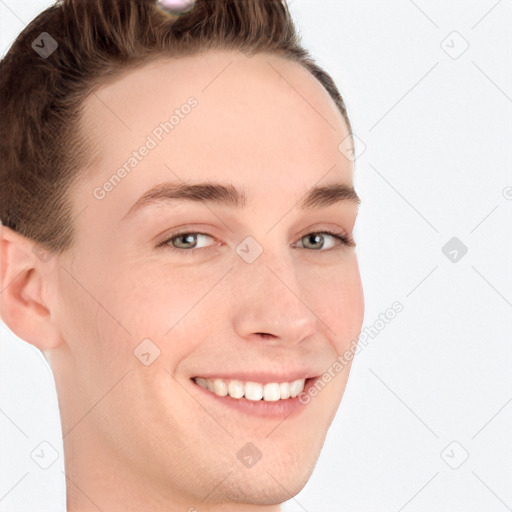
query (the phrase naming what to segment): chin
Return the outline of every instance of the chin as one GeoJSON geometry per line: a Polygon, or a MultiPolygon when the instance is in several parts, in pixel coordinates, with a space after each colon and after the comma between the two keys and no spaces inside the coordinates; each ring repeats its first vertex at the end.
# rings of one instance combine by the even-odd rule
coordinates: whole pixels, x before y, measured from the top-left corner
{"type": "Polygon", "coordinates": [[[309,480],[312,474],[320,453],[321,445],[312,453],[310,444],[299,451],[294,449],[292,453],[281,453],[277,446],[274,452],[274,460],[270,460],[265,464],[261,461],[251,468],[236,468],[232,474],[226,480],[226,492],[232,500],[240,503],[263,504],[268,505],[279,504],[291,499],[301,491],[309,480]]]}
{"type": "Polygon", "coordinates": [[[291,499],[295,496],[304,488],[310,477],[314,466],[309,469],[302,468],[299,472],[292,474],[288,471],[284,474],[277,470],[266,472],[264,469],[254,473],[248,472],[243,475],[236,470],[237,474],[233,473],[225,480],[223,488],[210,500],[205,500],[214,503],[230,502],[242,504],[267,505],[276,505],[281,504],[291,499]]]}

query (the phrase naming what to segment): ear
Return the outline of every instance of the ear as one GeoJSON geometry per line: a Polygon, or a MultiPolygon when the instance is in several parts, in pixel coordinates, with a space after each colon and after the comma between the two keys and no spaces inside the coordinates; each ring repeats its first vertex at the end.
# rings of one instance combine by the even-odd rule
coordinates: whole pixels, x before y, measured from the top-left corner
{"type": "Polygon", "coordinates": [[[16,336],[42,350],[54,348],[63,342],[57,328],[53,324],[49,309],[43,297],[44,281],[52,276],[48,271],[48,266],[53,264],[48,257],[52,253],[46,253],[37,246],[34,241],[25,237],[5,226],[0,225],[0,317],[9,328],[16,336]]]}

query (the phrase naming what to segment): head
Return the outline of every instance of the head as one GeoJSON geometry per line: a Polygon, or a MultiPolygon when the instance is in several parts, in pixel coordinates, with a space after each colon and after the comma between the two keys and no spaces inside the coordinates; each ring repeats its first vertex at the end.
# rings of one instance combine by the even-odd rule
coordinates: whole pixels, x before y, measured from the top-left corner
{"type": "MultiPolygon", "coordinates": [[[[102,508],[113,510],[126,498],[135,503],[152,495],[157,506],[201,506],[200,510],[242,510],[242,505],[277,505],[298,494],[310,476],[346,386],[351,364],[347,364],[309,401],[276,397],[277,389],[286,394],[286,382],[305,380],[306,391],[357,339],[363,319],[364,302],[353,234],[359,201],[355,193],[353,161],[339,149],[352,135],[345,105],[333,81],[302,48],[285,3],[278,0],[200,0],[185,14],[169,15],[148,0],[63,0],[39,15],[22,32],[0,64],[0,87],[3,99],[1,133],[2,306],[2,319],[17,336],[40,349],[50,363],[57,387],[68,476],[102,508]],[[32,46],[45,31],[59,46],[44,58],[32,46]],[[229,397],[243,389],[246,395],[264,393],[263,401],[229,397]]],[[[71,507],[83,499],[68,487],[71,507]]]]}

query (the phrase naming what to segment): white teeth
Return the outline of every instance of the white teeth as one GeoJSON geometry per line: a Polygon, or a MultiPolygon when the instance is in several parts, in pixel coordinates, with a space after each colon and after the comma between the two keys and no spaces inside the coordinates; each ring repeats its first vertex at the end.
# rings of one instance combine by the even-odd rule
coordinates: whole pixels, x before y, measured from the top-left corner
{"type": "Polygon", "coordinates": [[[281,397],[279,384],[275,383],[271,383],[264,386],[264,391],[263,396],[264,400],[269,401],[276,401],[280,399],[281,397]]]}
{"type": "Polygon", "coordinates": [[[253,382],[246,382],[245,387],[245,398],[249,400],[257,401],[262,399],[263,395],[263,387],[261,384],[253,382]]]}
{"type": "Polygon", "coordinates": [[[201,378],[197,378],[196,380],[197,384],[198,384],[202,387],[206,389],[208,389],[207,383],[205,379],[201,378]]]}
{"type": "Polygon", "coordinates": [[[290,384],[287,382],[282,382],[284,383],[280,383],[280,391],[281,399],[286,399],[290,397],[290,384]]]}
{"type": "Polygon", "coordinates": [[[227,394],[227,385],[223,380],[219,379],[215,379],[214,382],[214,390],[213,388],[214,393],[220,396],[226,396],[227,394]]]}
{"type": "Polygon", "coordinates": [[[304,381],[302,380],[295,380],[297,381],[293,381],[290,385],[290,395],[292,398],[297,396],[303,390],[304,386],[304,381]]]}
{"type": "Polygon", "coordinates": [[[295,397],[303,391],[305,384],[305,379],[299,379],[291,382],[273,383],[263,384],[255,382],[244,382],[237,380],[224,381],[223,379],[218,378],[211,380],[199,377],[194,379],[200,386],[214,393],[219,396],[224,396],[228,395],[233,398],[239,399],[243,397],[252,401],[258,401],[262,400],[269,401],[276,401],[295,397]]]}
{"type": "Polygon", "coordinates": [[[234,380],[229,382],[228,387],[228,392],[231,397],[236,398],[241,398],[244,396],[244,392],[245,390],[243,382],[236,380],[234,380]]]}

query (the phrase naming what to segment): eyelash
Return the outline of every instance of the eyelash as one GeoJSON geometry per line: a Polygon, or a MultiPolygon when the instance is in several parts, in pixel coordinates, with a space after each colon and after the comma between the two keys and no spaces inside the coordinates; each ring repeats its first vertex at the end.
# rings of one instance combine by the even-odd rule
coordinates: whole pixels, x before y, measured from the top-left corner
{"type": "MultiPolygon", "coordinates": [[[[173,247],[170,243],[173,240],[181,236],[193,234],[194,235],[203,235],[214,239],[214,237],[205,233],[184,231],[182,232],[173,234],[157,245],[157,248],[165,247],[175,253],[183,255],[184,254],[190,255],[208,248],[196,248],[186,249],[173,247]]],[[[324,230],[322,231],[315,231],[308,233],[300,238],[301,239],[313,234],[320,234],[324,235],[326,234],[332,236],[342,243],[340,247],[324,250],[308,249],[314,252],[327,252],[345,247],[355,247],[355,243],[352,237],[343,232],[339,232],[328,230],[324,230]]]]}

